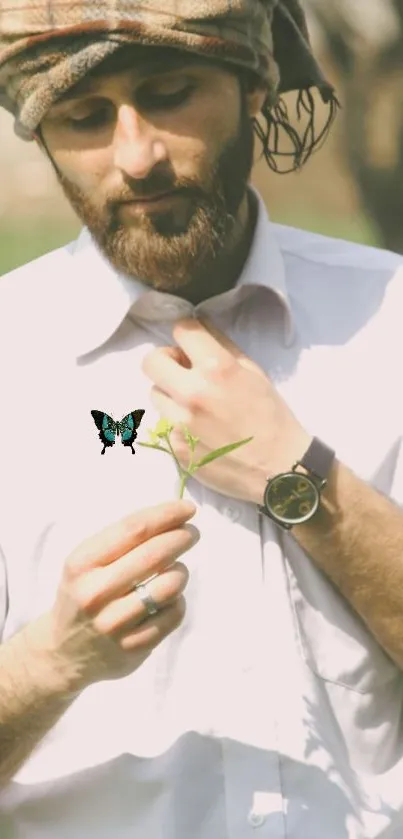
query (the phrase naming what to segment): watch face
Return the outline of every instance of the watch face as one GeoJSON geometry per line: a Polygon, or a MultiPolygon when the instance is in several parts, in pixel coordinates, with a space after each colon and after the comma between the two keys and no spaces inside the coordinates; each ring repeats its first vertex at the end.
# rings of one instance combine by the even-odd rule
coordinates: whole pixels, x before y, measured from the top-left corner
{"type": "Polygon", "coordinates": [[[267,484],[264,501],[268,511],[285,524],[299,524],[310,519],[318,509],[320,499],[319,492],[314,482],[309,478],[295,472],[290,472],[278,476],[267,484]]]}

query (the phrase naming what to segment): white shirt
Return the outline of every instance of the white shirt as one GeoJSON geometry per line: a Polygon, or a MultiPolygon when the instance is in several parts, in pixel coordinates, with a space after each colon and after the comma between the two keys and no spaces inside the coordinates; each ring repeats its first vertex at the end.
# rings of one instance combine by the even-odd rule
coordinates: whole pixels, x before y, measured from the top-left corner
{"type": "MultiPolygon", "coordinates": [[[[403,677],[354,612],[289,535],[281,532],[253,506],[214,492],[191,479],[186,493],[199,507],[193,520],[201,532],[200,542],[183,557],[190,570],[185,621],[135,673],[121,680],[99,683],[83,691],[0,795],[0,836],[4,839],[243,839],[401,839],[403,828],[403,677]]],[[[117,275],[99,254],[85,229],[76,241],[9,274],[0,281],[0,533],[3,561],[0,578],[0,619],[4,641],[52,605],[65,559],[81,540],[128,513],[178,496],[174,463],[164,455],[137,445],[135,456],[118,442],[101,457],[101,444],[90,411],[97,408],[119,419],[134,408],[146,409],[137,440],[146,441],[158,417],[150,402],[151,383],[140,370],[142,359],[151,348],[172,343],[172,323],[184,314],[206,315],[266,371],[308,432],[321,437],[356,474],[401,503],[403,499],[401,364],[403,356],[403,272],[397,255],[271,224],[260,201],[258,224],[251,254],[236,288],[196,306],[117,275]]]]}

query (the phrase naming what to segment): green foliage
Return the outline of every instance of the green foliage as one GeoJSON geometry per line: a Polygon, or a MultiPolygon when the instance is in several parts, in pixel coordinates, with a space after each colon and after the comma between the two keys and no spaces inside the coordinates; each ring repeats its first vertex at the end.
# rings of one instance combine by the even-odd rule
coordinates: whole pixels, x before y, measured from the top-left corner
{"type": "Polygon", "coordinates": [[[19,220],[9,221],[5,219],[0,219],[0,276],[10,271],[68,243],[77,237],[80,228],[79,224],[55,222],[50,219],[28,219],[24,217],[19,220]]]}

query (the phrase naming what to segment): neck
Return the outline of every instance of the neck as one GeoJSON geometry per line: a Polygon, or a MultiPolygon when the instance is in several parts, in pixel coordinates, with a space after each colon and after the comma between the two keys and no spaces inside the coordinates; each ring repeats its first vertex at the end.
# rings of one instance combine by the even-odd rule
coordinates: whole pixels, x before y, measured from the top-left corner
{"type": "Polygon", "coordinates": [[[180,296],[195,305],[209,298],[220,294],[233,288],[240,277],[250,251],[256,226],[258,206],[253,193],[248,190],[242,202],[233,234],[225,249],[215,263],[214,270],[209,272],[208,276],[198,277],[197,280],[191,282],[180,292],[180,296]]]}

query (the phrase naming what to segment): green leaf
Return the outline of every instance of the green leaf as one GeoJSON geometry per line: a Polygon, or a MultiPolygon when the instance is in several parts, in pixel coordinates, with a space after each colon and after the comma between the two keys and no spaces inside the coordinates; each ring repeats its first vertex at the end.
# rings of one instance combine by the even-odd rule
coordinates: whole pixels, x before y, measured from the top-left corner
{"type": "Polygon", "coordinates": [[[171,433],[174,427],[167,419],[161,418],[157,423],[154,433],[159,437],[164,437],[171,433]]]}
{"type": "Polygon", "coordinates": [[[204,457],[196,464],[195,463],[195,468],[199,468],[210,463],[216,459],[227,454],[243,445],[248,443],[254,438],[251,437],[244,440],[225,446],[214,451],[210,453],[204,457]]]}
{"type": "Polygon", "coordinates": [[[183,426],[183,431],[186,441],[188,444],[192,452],[194,452],[197,444],[198,443],[200,438],[196,437],[194,437],[186,426],[183,426]]]}

